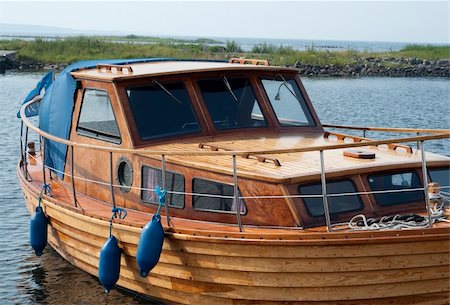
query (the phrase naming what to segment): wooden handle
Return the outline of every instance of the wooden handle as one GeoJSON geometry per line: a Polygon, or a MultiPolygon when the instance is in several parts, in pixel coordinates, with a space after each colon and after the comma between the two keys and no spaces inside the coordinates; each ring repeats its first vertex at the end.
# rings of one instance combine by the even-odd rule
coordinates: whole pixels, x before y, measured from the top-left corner
{"type": "Polygon", "coordinates": [[[123,73],[124,68],[125,69],[128,70],[128,73],[132,73],[133,71],[132,67],[128,65],[116,65],[102,64],[98,64],[97,67],[98,70],[104,69],[108,72],[112,72],[113,67],[114,68],[119,72],[123,73]]]}
{"type": "Polygon", "coordinates": [[[229,63],[246,64],[259,65],[270,66],[270,64],[268,60],[253,59],[237,58],[231,58],[230,60],[229,58],[229,63]]]}

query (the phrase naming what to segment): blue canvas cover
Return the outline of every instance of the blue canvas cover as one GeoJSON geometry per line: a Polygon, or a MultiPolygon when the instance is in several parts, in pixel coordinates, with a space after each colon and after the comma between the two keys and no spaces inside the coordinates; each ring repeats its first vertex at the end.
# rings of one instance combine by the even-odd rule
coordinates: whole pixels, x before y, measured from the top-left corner
{"type": "MultiPolygon", "coordinates": [[[[54,72],[53,69],[47,73],[37,84],[35,88],[32,89],[24,100],[22,104],[22,105],[28,102],[37,96],[41,93],[42,89],[48,90],[53,81],[54,72]]],[[[28,117],[35,116],[39,114],[39,104],[34,104],[31,106],[26,108],[25,114],[27,118],[28,117]]],[[[20,118],[20,112],[21,111],[17,112],[17,117],[20,118]]]]}
{"type": "MultiPolygon", "coordinates": [[[[51,134],[64,139],[69,139],[74,103],[74,96],[76,88],[76,82],[70,73],[79,69],[94,68],[99,64],[128,64],[141,62],[164,61],[172,61],[176,59],[164,58],[144,58],[142,59],[133,59],[97,60],[79,61],[67,67],[61,72],[53,83],[48,87],[40,104],[39,117],[39,125],[41,129],[51,134]]],[[[45,139],[45,164],[50,167],[55,169],[58,176],[62,179],[64,170],[67,150],[67,146],[63,144],[45,139]]]]}

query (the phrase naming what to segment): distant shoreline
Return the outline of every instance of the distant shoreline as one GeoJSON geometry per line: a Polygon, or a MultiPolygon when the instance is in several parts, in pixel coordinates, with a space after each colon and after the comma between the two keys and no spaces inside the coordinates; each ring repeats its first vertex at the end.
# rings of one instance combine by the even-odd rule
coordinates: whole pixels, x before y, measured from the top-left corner
{"type": "Polygon", "coordinates": [[[303,51],[295,50],[290,46],[263,44],[256,45],[249,51],[244,51],[236,41],[227,41],[225,45],[218,45],[219,41],[205,39],[189,40],[144,37],[148,43],[141,43],[142,37],[130,35],[122,37],[69,37],[51,40],[46,40],[38,38],[31,40],[18,39],[12,40],[0,40],[0,50],[14,50],[16,53],[0,57],[0,74],[6,70],[25,71],[48,70],[52,66],[58,71],[74,61],[90,59],[109,58],[171,57],[169,58],[227,60],[232,57],[238,57],[268,59],[272,64],[277,65],[296,67],[302,76],[337,77],[379,76],[398,77],[450,77],[450,46],[414,45],[409,45],[398,51],[375,52],[357,51],[349,49],[344,51],[335,51],[316,49],[314,44],[303,51]]]}

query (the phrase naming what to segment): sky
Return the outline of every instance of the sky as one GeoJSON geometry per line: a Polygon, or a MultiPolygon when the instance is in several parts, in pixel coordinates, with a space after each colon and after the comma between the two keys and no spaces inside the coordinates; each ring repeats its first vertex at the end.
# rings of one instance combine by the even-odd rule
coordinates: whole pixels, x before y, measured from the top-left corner
{"type": "Polygon", "coordinates": [[[430,43],[450,43],[449,1],[286,1],[141,1],[137,2],[105,1],[52,1],[48,2],[34,1],[0,1],[0,24],[22,24],[77,29],[81,31],[96,31],[119,32],[123,34],[188,36],[201,37],[242,37],[259,38],[333,40],[380,41],[430,43]]]}

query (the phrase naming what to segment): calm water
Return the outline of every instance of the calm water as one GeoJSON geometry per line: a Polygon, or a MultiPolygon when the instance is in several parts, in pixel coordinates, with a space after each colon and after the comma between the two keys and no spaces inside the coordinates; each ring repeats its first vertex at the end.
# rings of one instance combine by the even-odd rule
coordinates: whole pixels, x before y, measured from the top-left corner
{"type": "MultiPolygon", "coordinates": [[[[15,116],[22,100],[44,73],[24,73],[20,74],[8,73],[0,76],[0,107],[1,137],[0,156],[2,171],[0,171],[0,232],[0,304],[150,304],[154,304],[126,292],[114,290],[107,296],[95,278],[73,267],[47,246],[42,257],[36,258],[28,243],[28,228],[29,216],[24,203],[15,174],[15,168],[19,155],[19,121],[15,116]]],[[[303,80],[322,122],[347,125],[360,125],[421,128],[450,128],[450,82],[446,79],[367,78],[358,79],[307,79],[303,80]]],[[[439,141],[427,144],[426,149],[439,153],[450,154],[450,141],[439,141]]]]}

